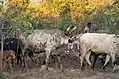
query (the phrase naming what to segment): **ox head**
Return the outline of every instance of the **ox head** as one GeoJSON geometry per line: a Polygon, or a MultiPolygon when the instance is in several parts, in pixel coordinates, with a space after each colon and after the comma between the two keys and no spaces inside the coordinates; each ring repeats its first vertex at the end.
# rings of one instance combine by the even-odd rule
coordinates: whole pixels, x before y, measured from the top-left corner
{"type": "Polygon", "coordinates": [[[76,32],[77,26],[73,26],[71,25],[66,29],[67,30],[63,33],[70,38],[68,38],[68,43],[71,44],[79,39],[82,35],[83,34],[80,34],[76,35],[78,34],[73,34],[73,32],[76,32]]]}
{"type": "Polygon", "coordinates": [[[83,34],[79,34],[74,36],[73,36],[69,38],[68,46],[68,50],[70,50],[75,54],[73,55],[80,56],[80,38],[82,35],[83,34]]]}
{"type": "Polygon", "coordinates": [[[66,52],[70,53],[69,52],[69,51],[73,53],[77,56],[79,56],[80,55],[79,50],[80,46],[79,48],[80,41],[79,40],[82,35],[83,34],[80,34],[70,37],[65,38],[67,39],[62,39],[61,42],[61,44],[67,44],[68,47],[66,48],[68,48],[66,52]]]}

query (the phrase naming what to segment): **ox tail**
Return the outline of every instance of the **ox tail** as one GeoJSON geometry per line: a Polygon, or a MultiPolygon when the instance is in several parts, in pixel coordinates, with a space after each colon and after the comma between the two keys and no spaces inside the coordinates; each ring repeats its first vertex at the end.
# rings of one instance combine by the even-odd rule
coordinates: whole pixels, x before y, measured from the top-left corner
{"type": "Polygon", "coordinates": [[[92,63],[91,62],[89,59],[90,55],[91,55],[91,51],[89,51],[85,56],[85,58],[88,64],[91,66],[92,63]]]}
{"type": "Polygon", "coordinates": [[[88,64],[91,66],[92,64],[89,58],[91,54],[91,50],[93,46],[92,47],[88,49],[86,53],[85,58],[88,64]]]}

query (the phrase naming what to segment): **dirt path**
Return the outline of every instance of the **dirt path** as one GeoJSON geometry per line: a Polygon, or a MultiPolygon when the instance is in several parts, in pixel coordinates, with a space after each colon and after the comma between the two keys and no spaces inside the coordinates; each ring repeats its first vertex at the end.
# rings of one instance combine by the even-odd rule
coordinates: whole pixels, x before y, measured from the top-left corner
{"type": "Polygon", "coordinates": [[[82,72],[81,70],[77,69],[65,69],[64,72],[62,72],[58,69],[50,68],[48,72],[44,71],[45,70],[40,70],[40,68],[36,68],[38,69],[32,69],[27,72],[23,73],[17,72],[18,73],[14,73],[12,74],[7,76],[8,78],[9,79],[119,79],[119,72],[115,73],[109,72],[104,72],[94,71],[90,71],[86,70],[88,71],[84,71],[82,72]]]}
{"type": "Polygon", "coordinates": [[[64,72],[61,72],[57,66],[55,65],[51,65],[49,69],[49,72],[44,71],[44,69],[39,66],[39,68],[34,67],[33,62],[32,64],[31,60],[26,61],[28,62],[28,66],[29,70],[26,72],[24,73],[20,71],[22,70],[18,69],[17,69],[11,74],[6,73],[7,78],[10,79],[119,79],[119,72],[113,73],[111,71],[111,66],[109,63],[106,69],[106,71],[103,71],[101,68],[101,62],[98,61],[96,64],[94,71],[89,68],[91,67],[86,66],[84,69],[86,70],[82,71],[80,70],[80,66],[78,58],[75,58],[77,57],[71,55],[67,55],[67,56],[62,57],[62,63],[64,68],[64,72]]]}

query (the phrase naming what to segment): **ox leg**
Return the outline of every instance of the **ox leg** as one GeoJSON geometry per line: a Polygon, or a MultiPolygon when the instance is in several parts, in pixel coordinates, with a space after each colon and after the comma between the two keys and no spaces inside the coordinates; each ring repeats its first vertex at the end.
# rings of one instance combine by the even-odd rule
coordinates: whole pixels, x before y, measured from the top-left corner
{"type": "Polygon", "coordinates": [[[8,63],[10,70],[11,73],[13,73],[13,68],[11,62],[12,64],[12,58],[11,57],[7,60],[9,60],[8,63]],[[9,61],[10,61],[10,62],[9,63],[9,61]]]}
{"type": "Polygon", "coordinates": [[[81,66],[81,70],[83,70],[83,64],[85,63],[83,63],[85,55],[86,54],[84,54],[80,56],[80,60],[81,66]]]}
{"type": "Polygon", "coordinates": [[[112,61],[112,63],[113,69],[116,63],[115,58],[115,54],[113,53],[111,53],[112,61]]]}
{"type": "Polygon", "coordinates": [[[15,56],[17,57],[17,63],[20,67],[22,63],[22,61],[21,56],[19,55],[15,56]]]}
{"type": "Polygon", "coordinates": [[[19,64],[19,56],[18,55],[16,56],[17,60],[17,64],[19,64]]]}
{"type": "Polygon", "coordinates": [[[22,66],[22,60],[19,52],[17,52],[17,50],[14,51],[16,54],[17,65],[22,66]]]}
{"type": "Polygon", "coordinates": [[[23,59],[25,70],[26,72],[28,70],[27,61],[26,57],[23,59]]]}
{"type": "Polygon", "coordinates": [[[15,67],[15,61],[12,57],[11,60],[12,67],[15,67]]]}
{"type": "Polygon", "coordinates": [[[20,55],[19,56],[20,66],[22,66],[22,59],[20,55]]]}
{"type": "Polygon", "coordinates": [[[58,56],[58,60],[60,65],[61,71],[63,71],[63,66],[62,65],[60,56],[58,56]]]}
{"type": "Polygon", "coordinates": [[[89,58],[91,54],[91,51],[89,51],[85,56],[85,58],[88,64],[91,66],[91,60],[90,62],[89,58]]]}
{"type": "MultiPolygon", "coordinates": [[[[29,56],[29,57],[33,63],[33,64],[37,64],[32,58],[32,56],[29,56]]],[[[38,57],[37,58],[38,60],[38,57]]]]}
{"type": "Polygon", "coordinates": [[[101,58],[99,58],[102,64],[103,66],[105,62],[103,57],[101,58]]]}
{"type": "Polygon", "coordinates": [[[46,51],[46,69],[48,72],[48,66],[50,54],[49,50],[47,53],[46,51]]]}
{"type": "Polygon", "coordinates": [[[28,51],[27,53],[29,57],[33,63],[34,64],[38,64],[33,60],[32,56],[34,56],[33,52],[34,53],[35,52],[28,51]]]}
{"type": "Polygon", "coordinates": [[[103,66],[103,70],[105,70],[105,68],[110,59],[110,55],[107,55],[106,58],[106,60],[103,66]]]}
{"type": "Polygon", "coordinates": [[[92,63],[92,68],[94,71],[94,67],[98,57],[98,55],[94,55],[94,61],[92,63]]]}
{"type": "Polygon", "coordinates": [[[3,64],[2,62],[3,66],[2,73],[4,69],[4,71],[7,70],[7,64],[6,60],[7,59],[3,60],[3,64]]]}
{"type": "Polygon", "coordinates": [[[24,54],[22,57],[22,63],[23,61],[22,67],[22,71],[27,71],[28,69],[26,58],[27,58],[27,54],[24,54]]]}

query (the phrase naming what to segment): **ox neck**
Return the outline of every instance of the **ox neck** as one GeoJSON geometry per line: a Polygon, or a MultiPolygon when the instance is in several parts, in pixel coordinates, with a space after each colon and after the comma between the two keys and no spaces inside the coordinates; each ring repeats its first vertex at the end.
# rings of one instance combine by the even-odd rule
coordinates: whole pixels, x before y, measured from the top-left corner
{"type": "Polygon", "coordinates": [[[68,44],[68,39],[62,38],[61,39],[60,45],[61,44],[68,44]]]}

